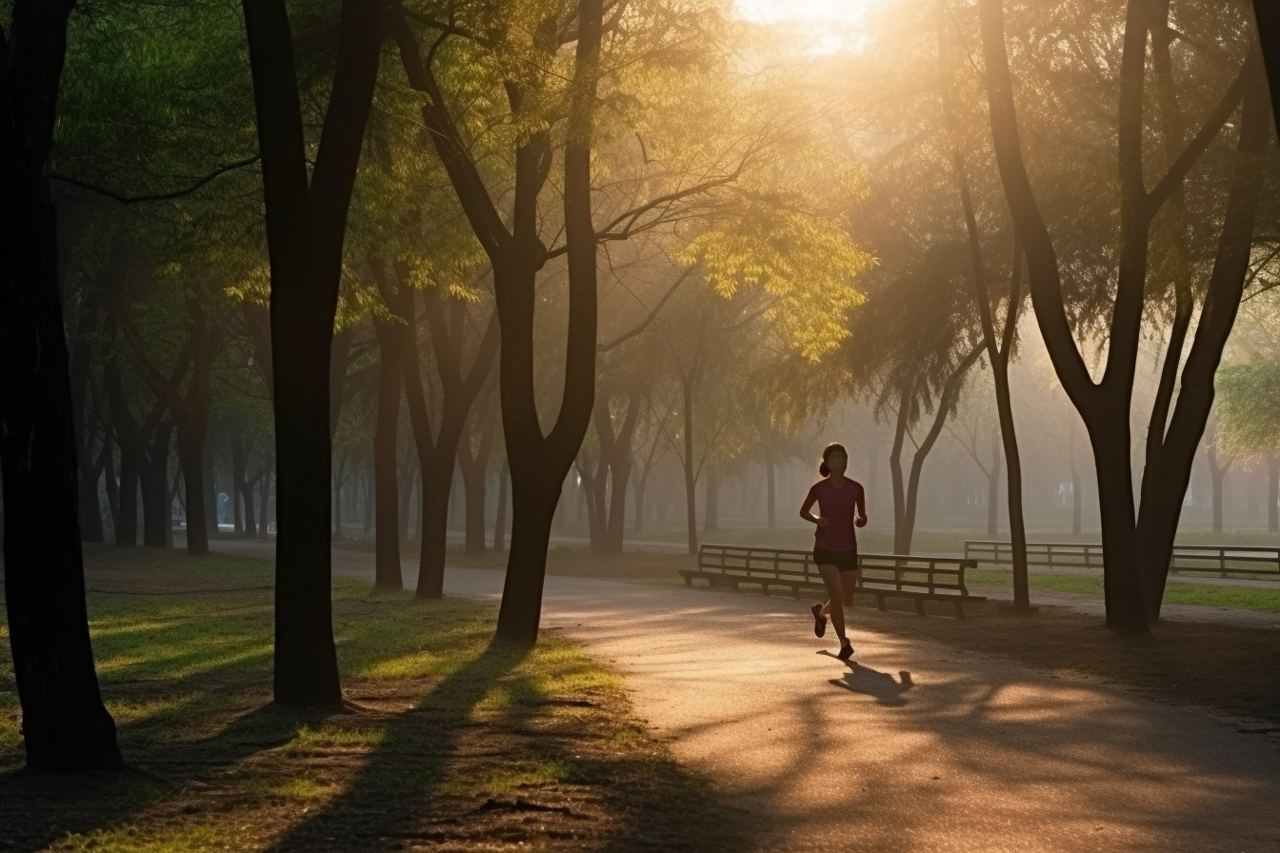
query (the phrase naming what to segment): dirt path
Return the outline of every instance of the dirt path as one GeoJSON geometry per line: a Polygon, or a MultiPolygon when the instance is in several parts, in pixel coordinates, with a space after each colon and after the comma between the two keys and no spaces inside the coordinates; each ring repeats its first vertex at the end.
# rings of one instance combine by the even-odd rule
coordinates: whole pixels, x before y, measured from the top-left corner
{"type": "MultiPolygon", "coordinates": [[[[856,663],[848,667],[829,655],[835,643],[814,639],[802,603],[784,599],[552,575],[547,580],[544,625],[564,631],[625,674],[639,713],[671,740],[677,758],[716,781],[725,795],[759,815],[773,837],[761,837],[761,848],[916,850],[1280,850],[1280,826],[1274,819],[1274,793],[1280,783],[1280,753],[1269,738],[1245,732],[1201,709],[1172,707],[1123,690],[1039,672],[1016,663],[950,648],[932,641],[855,628],[856,663]]],[[[482,597],[500,594],[502,574],[494,570],[458,569],[448,572],[447,594],[482,597]]],[[[343,574],[370,576],[367,555],[335,553],[335,569],[343,574]]]]}

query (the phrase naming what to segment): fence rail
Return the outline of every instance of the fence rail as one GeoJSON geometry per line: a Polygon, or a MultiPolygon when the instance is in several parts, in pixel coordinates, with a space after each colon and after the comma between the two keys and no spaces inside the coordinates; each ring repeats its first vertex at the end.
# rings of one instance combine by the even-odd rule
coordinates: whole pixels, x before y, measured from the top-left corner
{"type": "MultiPolygon", "coordinates": [[[[1179,573],[1207,573],[1225,576],[1235,574],[1280,576],[1280,546],[1250,546],[1194,545],[1174,544],[1170,570],[1179,573]]],[[[1047,568],[1100,569],[1103,565],[1103,547],[1097,543],[1027,543],[1028,565],[1047,568]]],[[[1008,541],[966,540],[964,544],[964,557],[982,563],[1008,566],[1012,563],[1012,545],[1008,541]]]]}

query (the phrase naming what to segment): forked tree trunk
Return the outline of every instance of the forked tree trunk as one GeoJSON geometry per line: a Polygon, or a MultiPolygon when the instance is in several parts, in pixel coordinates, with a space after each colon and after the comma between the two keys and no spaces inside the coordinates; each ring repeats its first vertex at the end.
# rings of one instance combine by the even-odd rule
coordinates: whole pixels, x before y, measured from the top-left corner
{"type": "Polygon", "coordinates": [[[262,164],[267,238],[271,269],[270,314],[277,473],[277,519],[274,687],[275,702],[287,705],[338,705],[341,696],[332,629],[330,528],[331,430],[330,362],[347,215],[377,73],[380,44],[384,38],[379,0],[343,0],[338,40],[335,76],[313,169],[309,170],[288,11],[283,0],[244,0],[244,9],[262,164]]]}

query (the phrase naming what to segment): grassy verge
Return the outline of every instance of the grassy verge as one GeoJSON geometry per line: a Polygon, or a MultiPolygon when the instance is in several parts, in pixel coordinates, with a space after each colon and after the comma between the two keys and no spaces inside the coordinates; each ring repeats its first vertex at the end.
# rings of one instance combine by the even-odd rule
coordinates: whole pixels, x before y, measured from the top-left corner
{"type": "Polygon", "coordinates": [[[376,593],[360,582],[335,582],[335,629],[348,706],[329,713],[296,714],[269,706],[272,613],[269,565],[258,561],[225,557],[194,560],[169,553],[90,550],[88,582],[93,637],[102,684],[130,769],[124,774],[66,778],[19,773],[22,756],[8,642],[0,654],[0,838],[17,849],[122,850],[382,849],[405,846],[444,846],[450,849],[711,849],[737,846],[742,817],[725,813],[705,783],[680,768],[635,718],[617,678],[592,662],[577,646],[550,635],[528,654],[490,646],[494,613],[490,606],[457,599],[423,603],[406,594],[376,593]]]}
{"type": "MultiPolygon", "coordinates": [[[[1171,583],[1166,586],[1164,600],[1165,604],[1181,604],[1280,613],[1280,585],[1277,589],[1240,586],[1226,586],[1210,584],[1171,583]]],[[[1049,574],[1034,572],[1029,577],[1031,589],[1101,596],[1104,591],[1101,576],[1074,574],[1049,574]]],[[[975,586],[1008,588],[1012,584],[1009,571],[972,570],[966,572],[966,582],[975,586]]]]}

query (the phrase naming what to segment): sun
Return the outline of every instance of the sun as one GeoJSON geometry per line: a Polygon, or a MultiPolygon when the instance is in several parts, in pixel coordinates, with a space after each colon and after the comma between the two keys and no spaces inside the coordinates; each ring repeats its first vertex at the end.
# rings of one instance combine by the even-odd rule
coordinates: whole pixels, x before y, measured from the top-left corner
{"type": "Polygon", "coordinates": [[[811,54],[834,54],[859,50],[864,39],[863,20],[866,13],[879,0],[734,0],[735,12],[740,19],[751,23],[787,29],[794,39],[803,40],[806,44],[803,52],[811,54]]]}

